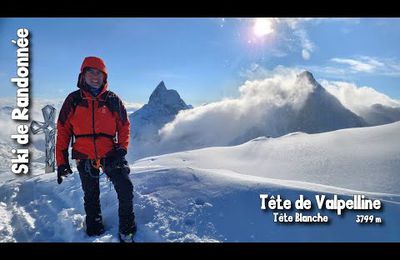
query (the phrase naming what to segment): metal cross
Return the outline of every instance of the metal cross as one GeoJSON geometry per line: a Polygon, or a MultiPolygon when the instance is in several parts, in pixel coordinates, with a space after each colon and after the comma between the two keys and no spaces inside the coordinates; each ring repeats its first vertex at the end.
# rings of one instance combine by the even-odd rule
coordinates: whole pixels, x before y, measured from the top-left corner
{"type": "Polygon", "coordinates": [[[45,169],[45,173],[55,172],[55,134],[56,130],[55,125],[55,120],[56,110],[52,105],[47,105],[42,108],[42,112],[45,122],[39,122],[34,120],[31,122],[30,129],[33,134],[38,134],[44,132],[45,136],[46,164],[45,169]]]}

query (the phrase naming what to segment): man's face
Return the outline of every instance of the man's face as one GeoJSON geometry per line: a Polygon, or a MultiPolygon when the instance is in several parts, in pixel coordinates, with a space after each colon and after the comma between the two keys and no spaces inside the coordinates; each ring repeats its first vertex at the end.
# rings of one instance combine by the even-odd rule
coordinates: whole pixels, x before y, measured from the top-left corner
{"type": "Polygon", "coordinates": [[[98,88],[102,86],[103,84],[104,77],[103,73],[99,70],[94,68],[88,68],[86,71],[85,76],[85,80],[87,84],[95,88],[98,88]]]}

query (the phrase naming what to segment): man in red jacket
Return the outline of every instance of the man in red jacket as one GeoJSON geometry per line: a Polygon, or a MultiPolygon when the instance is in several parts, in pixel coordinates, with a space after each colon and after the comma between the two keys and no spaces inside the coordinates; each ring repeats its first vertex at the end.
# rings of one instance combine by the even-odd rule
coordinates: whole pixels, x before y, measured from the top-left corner
{"type": "Polygon", "coordinates": [[[99,195],[100,191],[99,186],[100,166],[112,182],[118,195],[119,205],[119,235],[121,242],[131,242],[136,231],[135,218],[133,210],[133,186],[129,176],[130,169],[125,158],[128,149],[130,133],[130,124],[125,107],[120,99],[115,93],[108,91],[107,74],[107,69],[102,59],[95,57],[86,57],[83,62],[77,84],[79,90],[70,93],[64,102],[59,115],[57,125],[56,157],[57,165],[58,183],[62,183],[62,178],[72,173],[69,163],[69,156],[68,149],[71,139],[73,140],[72,147],[72,159],[76,159],[84,193],[84,206],[86,214],[86,231],[89,236],[100,235],[104,232],[99,195]]]}

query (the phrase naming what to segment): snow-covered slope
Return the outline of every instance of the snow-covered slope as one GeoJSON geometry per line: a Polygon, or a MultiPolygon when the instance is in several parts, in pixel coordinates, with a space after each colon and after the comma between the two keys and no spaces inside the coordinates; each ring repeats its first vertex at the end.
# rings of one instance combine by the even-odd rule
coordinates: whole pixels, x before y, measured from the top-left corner
{"type": "MultiPolygon", "coordinates": [[[[340,130],[327,133],[313,134],[295,133],[278,138],[259,138],[235,147],[216,147],[145,158],[131,164],[131,176],[135,189],[134,203],[138,226],[137,241],[349,241],[400,241],[400,174],[400,122],[381,126],[340,130]],[[265,212],[260,209],[259,193],[278,194],[287,199],[297,199],[300,193],[311,199],[317,194],[339,194],[343,198],[360,193],[372,198],[381,199],[384,206],[382,211],[366,212],[346,212],[340,218],[332,211],[321,211],[330,217],[330,224],[273,224],[271,212],[265,212]],[[385,224],[355,224],[356,214],[373,214],[382,218],[385,224]]],[[[116,194],[105,178],[101,178],[101,200],[104,220],[107,231],[103,236],[90,238],[84,234],[84,221],[83,198],[78,174],[75,172],[60,185],[56,184],[55,174],[45,174],[23,181],[14,180],[0,186],[0,241],[116,241],[118,223],[116,194]]]]}
{"type": "MultiPolygon", "coordinates": [[[[241,145],[230,147],[212,147],[166,155],[158,157],[154,163],[174,167],[177,163],[190,167],[208,169],[224,169],[252,176],[264,177],[288,180],[296,180],[311,183],[316,183],[364,191],[379,192],[400,193],[400,122],[380,126],[346,129],[316,134],[308,134],[296,132],[277,138],[260,137],[241,145]]],[[[137,161],[136,165],[151,163],[152,157],[137,161]]]]}

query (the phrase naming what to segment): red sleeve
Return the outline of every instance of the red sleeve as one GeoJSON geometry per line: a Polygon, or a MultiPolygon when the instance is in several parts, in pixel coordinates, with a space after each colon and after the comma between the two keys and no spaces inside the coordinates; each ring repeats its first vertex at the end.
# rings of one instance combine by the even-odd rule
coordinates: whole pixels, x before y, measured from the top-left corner
{"type": "Polygon", "coordinates": [[[72,134],[72,127],[70,123],[70,117],[73,111],[73,105],[72,107],[73,102],[71,94],[69,95],[64,102],[62,107],[60,111],[57,123],[57,127],[56,150],[56,158],[57,166],[64,165],[62,164],[68,163],[68,157],[69,155],[68,150],[70,141],[72,134]]]}
{"type": "Polygon", "coordinates": [[[128,152],[128,148],[130,139],[130,122],[127,113],[126,109],[121,100],[119,100],[119,109],[117,117],[117,121],[118,141],[118,146],[124,148],[128,152]]]}

